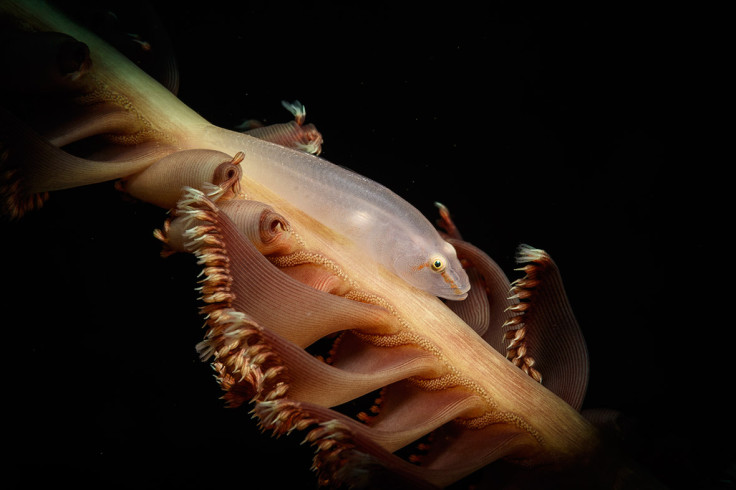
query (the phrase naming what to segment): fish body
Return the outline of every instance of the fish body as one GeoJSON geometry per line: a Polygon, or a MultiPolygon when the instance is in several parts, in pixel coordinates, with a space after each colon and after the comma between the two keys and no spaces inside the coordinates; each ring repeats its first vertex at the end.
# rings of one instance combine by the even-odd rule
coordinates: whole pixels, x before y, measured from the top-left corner
{"type": "Polygon", "coordinates": [[[414,207],[388,188],[362,175],[333,164],[322,158],[240,134],[246,157],[242,164],[244,175],[261,183],[309,215],[355,242],[365,253],[413,286],[445,299],[460,300],[465,298],[470,287],[468,278],[458,259],[454,248],[442,238],[429,221],[414,207]]]}

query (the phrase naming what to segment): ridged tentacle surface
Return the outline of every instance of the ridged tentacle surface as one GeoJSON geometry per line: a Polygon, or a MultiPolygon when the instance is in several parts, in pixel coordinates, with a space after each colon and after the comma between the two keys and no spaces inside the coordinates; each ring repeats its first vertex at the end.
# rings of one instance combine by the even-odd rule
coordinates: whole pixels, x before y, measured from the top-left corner
{"type": "Polygon", "coordinates": [[[0,2],[1,14],[23,18],[1,34],[41,42],[26,54],[38,58],[53,117],[42,118],[31,102],[41,88],[29,85],[30,95],[17,82],[2,86],[0,154],[4,180],[1,189],[6,212],[17,217],[40,202],[39,194],[124,177],[123,191],[165,208],[178,206],[169,223],[157,234],[171,249],[195,253],[202,271],[201,307],[208,329],[198,349],[212,364],[229,406],[251,403],[262,427],[278,435],[301,430],[318,451],[314,463],[320,483],[369,485],[380,467],[380,478],[406,480],[415,488],[445,486],[499,459],[556,472],[584,465],[599,443],[595,429],[577,413],[586,385],[587,354],[555,265],[542,250],[522,248],[525,278],[512,283],[492,260],[449,227],[449,245],[417,210],[382,186],[303,152],[212,126],[105,43],[40,2],[0,2]],[[385,254],[414,249],[417,244],[447,251],[456,274],[441,281],[444,286],[461,277],[463,284],[439,291],[446,299],[462,299],[467,289],[463,265],[473,286],[465,302],[441,302],[435,289],[403,278],[427,266],[385,254]],[[61,53],[61,66],[48,61],[61,53]],[[391,231],[390,247],[381,233],[391,231]]]}
{"type": "MultiPolygon", "coordinates": [[[[503,456],[534,458],[545,444],[543,437],[517,414],[505,412],[434,352],[410,333],[412,327],[386,302],[378,301],[374,295],[354,290],[340,295],[326,293],[300,283],[274,265],[278,251],[265,258],[222,210],[202,192],[189,188],[180,202],[177,212],[186,223],[176,231],[189,239],[187,247],[198,256],[206,274],[201,288],[210,330],[199,348],[204,357],[215,356],[215,368],[230,405],[237,406],[253,399],[262,424],[278,433],[300,430],[319,422],[335,428],[352,452],[361,446],[367,452],[357,460],[376,462],[404,477],[420,478],[438,485],[447,484],[503,456]],[[379,390],[380,395],[370,412],[348,414],[329,410],[379,390]],[[329,364],[303,350],[304,346],[342,331],[330,354],[329,364]],[[422,467],[414,467],[391,453],[399,450],[423,453],[410,458],[422,467]],[[281,310],[288,310],[292,325],[285,324],[281,310]],[[418,443],[425,437],[436,440],[432,444],[418,443]],[[349,297],[372,301],[363,302],[349,297]]],[[[329,468],[333,475],[346,471],[353,476],[360,468],[340,469],[322,461],[336,446],[332,436],[315,460],[318,468],[329,468]]],[[[316,263],[312,266],[339,275],[344,271],[316,263]]],[[[282,256],[298,254],[309,256],[309,251],[299,250],[282,256]]],[[[222,202],[231,208],[238,200],[222,202]]],[[[258,215],[253,213],[252,222],[259,222],[258,215]]],[[[284,270],[294,266],[285,261],[284,270]]]]}

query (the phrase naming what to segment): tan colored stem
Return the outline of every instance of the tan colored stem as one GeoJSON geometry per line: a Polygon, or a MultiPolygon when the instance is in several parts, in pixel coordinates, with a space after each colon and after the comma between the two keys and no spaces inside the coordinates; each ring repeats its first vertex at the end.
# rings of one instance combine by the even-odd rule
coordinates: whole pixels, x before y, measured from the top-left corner
{"type": "MultiPolygon", "coordinates": [[[[544,330],[562,321],[572,332],[577,328],[555,269],[544,258],[531,260],[526,284],[515,283],[516,295],[509,299],[507,278],[490,259],[472,246],[455,241],[461,255],[476,269],[475,288],[484,283],[487,298],[473,297],[470,310],[483,309],[476,319],[473,311],[452,310],[442,301],[402,280],[382,264],[365,255],[346,230],[332,229],[249,175],[248,169],[263,165],[269,155],[278,160],[293,151],[210,125],[119,53],[41,2],[7,2],[0,4],[3,13],[22,17],[33,30],[63,32],[88,45],[93,66],[88,74],[96,100],[124,109],[140,124],[134,133],[108,134],[93,141],[88,160],[65,153],[16,120],[14,114],[2,113],[2,158],[21,174],[27,193],[66,188],[137,174],[127,182],[130,193],[167,208],[178,198],[183,184],[198,188],[202,182],[213,182],[223,156],[244,154],[243,192],[265,206],[256,214],[248,207],[216,202],[201,191],[189,188],[177,205],[187,249],[194,251],[202,268],[202,307],[209,329],[200,349],[204,357],[212,357],[219,381],[233,406],[251,400],[261,424],[279,434],[302,429],[319,450],[315,463],[321,482],[346,482],[361,464],[378,464],[425,486],[448,484],[501,457],[523,463],[520,471],[533,466],[562,471],[583,465],[599,447],[598,433],[574,407],[524,372],[497,350],[507,347],[491,338],[522,324],[531,338],[521,338],[521,327],[513,332],[514,359],[525,359],[518,346],[524,339],[544,341],[554,334],[544,330]],[[327,407],[380,388],[386,395],[379,414],[365,423],[327,407]],[[390,453],[432,432],[436,436],[423,465],[417,468],[390,453]],[[336,346],[331,367],[311,357],[302,349],[337,332],[346,343],[336,346]],[[262,255],[271,233],[285,244],[262,255]],[[263,220],[263,211],[278,217],[263,220]],[[475,331],[462,318],[473,319],[475,331]]],[[[580,391],[579,365],[572,371],[559,370],[562,385],[572,386],[568,400],[576,406],[580,391]],[[571,372],[575,383],[563,380],[571,372]]],[[[558,346],[562,351],[574,344],[577,362],[588,363],[573,332],[558,346]]]]}

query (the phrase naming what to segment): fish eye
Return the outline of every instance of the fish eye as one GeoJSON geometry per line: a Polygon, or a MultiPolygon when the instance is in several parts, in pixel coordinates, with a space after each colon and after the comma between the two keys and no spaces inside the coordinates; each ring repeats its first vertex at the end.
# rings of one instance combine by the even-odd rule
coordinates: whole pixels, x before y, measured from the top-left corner
{"type": "Polygon", "coordinates": [[[440,255],[435,255],[430,259],[429,264],[431,269],[435,272],[439,273],[445,270],[446,264],[446,259],[440,255]]]}

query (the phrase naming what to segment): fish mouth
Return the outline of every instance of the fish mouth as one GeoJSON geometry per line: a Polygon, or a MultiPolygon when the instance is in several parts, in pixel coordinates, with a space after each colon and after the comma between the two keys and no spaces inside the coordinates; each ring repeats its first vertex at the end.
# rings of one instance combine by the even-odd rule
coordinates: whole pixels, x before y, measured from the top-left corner
{"type": "Polygon", "coordinates": [[[468,295],[468,293],[467,292],[463,293],[458,291],[453,291],[451,297],[450,295],[442,296],[445,299],[456,301],[461,301],[466,299],[468,295]]]}
{"type": "Polygon", "coordinates": [[[463,269],[461,271],[453,273],[449,271],[442,272],[442,276],[447,285],[444,289],[443,294],[438,295],[445,299],[458,301],[466,299],[471,286],[470,287],[469,278],[463,269]]]}
{"type": "Polygon", "coordinates": [[[461,301],[466,299],[468,295],[468,290],[463,291],[457,288],[447,288],[437,295],[441,298],[454,301],[461,301]]]}
{"type": "Polygon", "coordinates": [[[460,288],[456,286],[451,286],[443,289],[438,295],[440,297],[444,299],[456,301],[466,300],[467,296],[470,289],[470,285],[465,286],[467,287],[460,288]]]}

